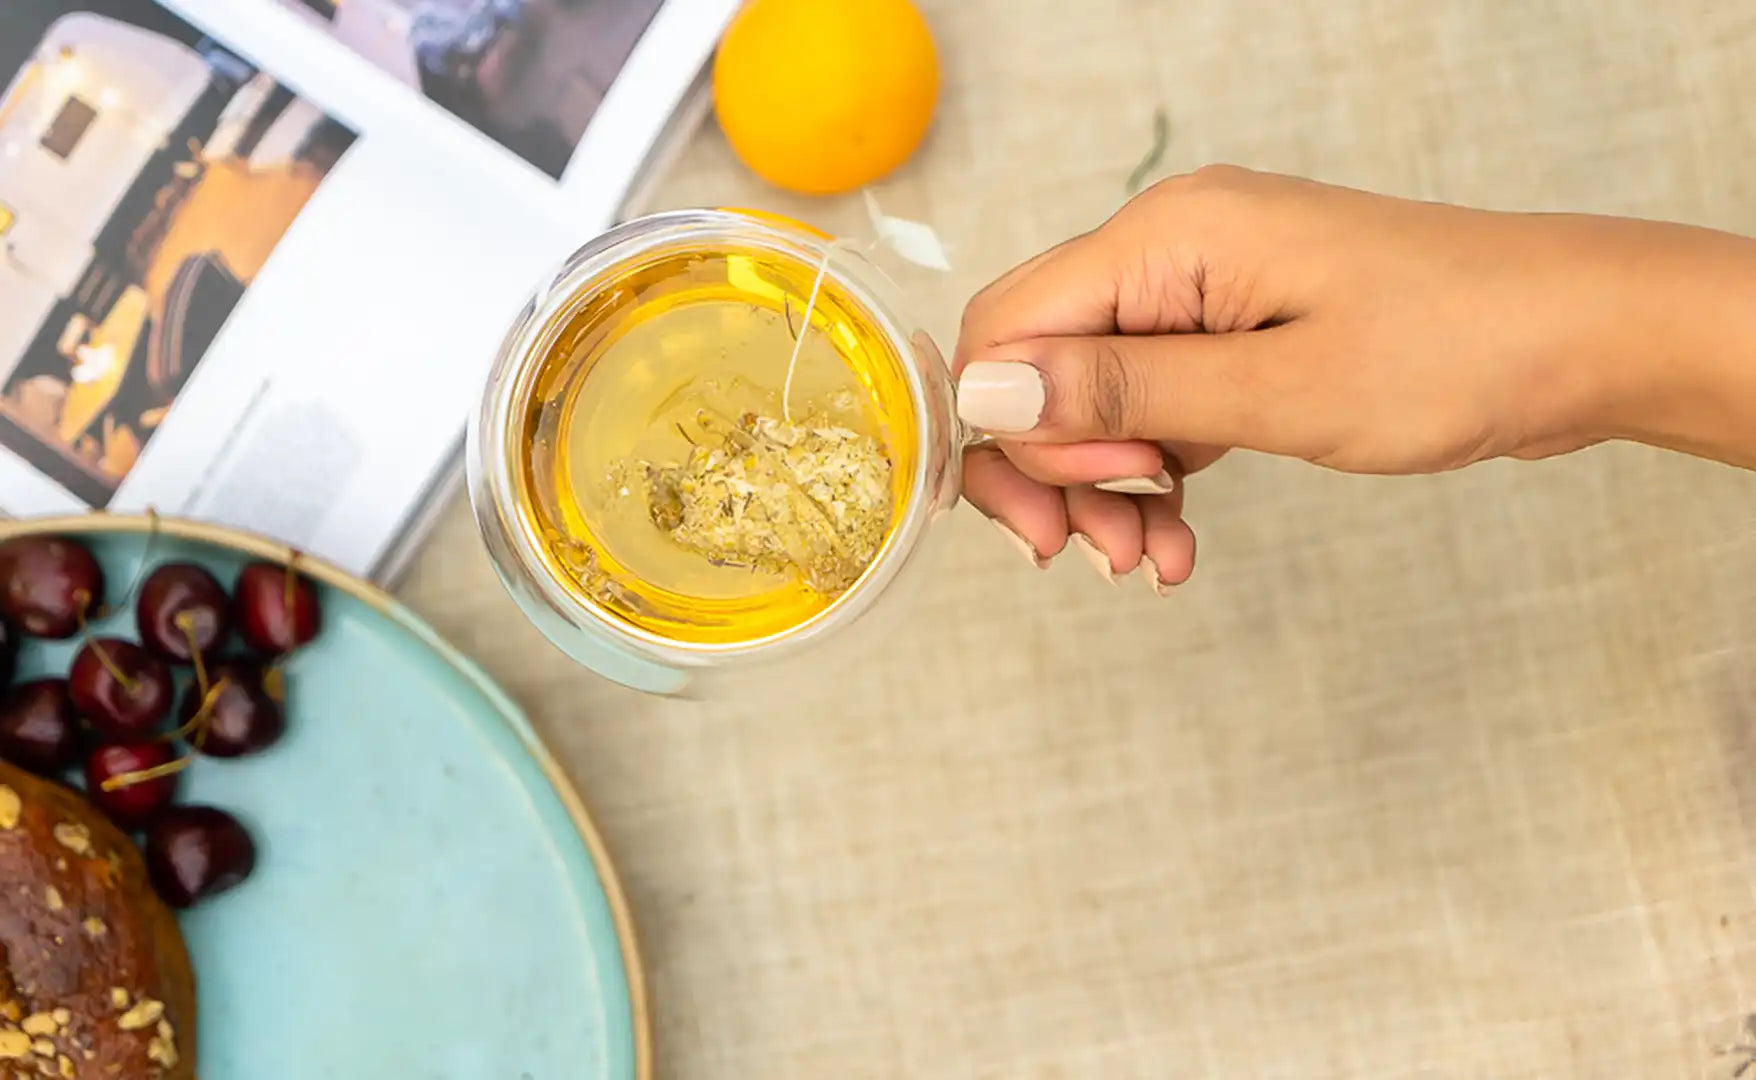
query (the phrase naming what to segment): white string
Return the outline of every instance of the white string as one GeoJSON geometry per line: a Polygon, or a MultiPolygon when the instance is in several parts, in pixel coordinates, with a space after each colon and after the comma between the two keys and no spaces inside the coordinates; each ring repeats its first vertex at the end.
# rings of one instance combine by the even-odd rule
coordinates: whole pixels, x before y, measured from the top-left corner
{"type": "Polygon", "coordinates": [[[795,336],[794,346],[789,362],[783,389],[783,416],[788,425],[793,422],[790,407],[790,397],[799,358],[806,335],[810,329],[812,313],[828,268],[832,249],[837,245],[833,241],[825,245],[798,332],[795,336]]]}
{"type": "MultiPolygon", "coordinates": [[[[783,417],[788,424],[793,423],[790,405],[791,392],[805,337],[810,328],[812,315],[834,250],[838,248],[849,248],[861,253],[867,253],[887,245],[895,246],[886,223],[893,229],[898,226],[909,226],[925,230],[937,250],[937,238],[924,226],[917,226],[913,223],[884,217],[878,210],[876,201],[869,191],[864,194],[877,236],[862,245],[845,238],[834,239],[825,244],[800,327],[796,334],[783,388],[783,417]]],[[[930,262],[923,262],[917,257],[905,254],[905,257],[921,265],[934,265],[930,262]]],[[[949,269],[948,265],[937,268],[949,269]]]]}

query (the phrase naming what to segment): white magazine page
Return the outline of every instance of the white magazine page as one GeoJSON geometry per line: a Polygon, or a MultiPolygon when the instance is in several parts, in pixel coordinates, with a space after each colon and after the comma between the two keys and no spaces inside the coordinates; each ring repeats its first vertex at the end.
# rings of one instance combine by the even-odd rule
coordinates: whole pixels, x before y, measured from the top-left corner
{"type": "Polygon", "coordinates": [[[740,0],[175,0],[245,35],[255,31],[270,49],[296,20],[344,47],[411,94],[430,103],[495,148],[559,184],[569,210],[594,221],[614,214],[646,160],[648,153],[708,60],[740,0]],[[266,22],[258,6],[276,7],[285,18],[266,22]]]}
{"type": "MultiPolygon", "coordinates": [[[[264,531],[365,575],[372,572],[453,452],[503,330],[543,271],[614,218],[619,192],[594,205],[385,72],[385,59],[339,48],[327,28],[278,0],[23,0],[23,17],[9,5],[0,32],[0,245],[0,491],[0,510],[13,514],[150,508],[264,531]]],[[[692,57],[678,93],[700,68],[692,57]]]]}
{"type": "MultiPolygon", "coordinates": [[[[608,90],[561,180],[566,206],[580,209],[607,207],[612,218],[630,195],[655,144],[660,141],[678,110],[708,102],[698,80],[709,63],[718,40],[738,8],[741,0],[667,0],[654,16],[643,37],[608,90]]],[[[605,4],[638,4],[641,0],[583,0],[605,4]]],[[[698,126],[707,109],[701,107],[690,120],[690,128],[698,126]]]]}

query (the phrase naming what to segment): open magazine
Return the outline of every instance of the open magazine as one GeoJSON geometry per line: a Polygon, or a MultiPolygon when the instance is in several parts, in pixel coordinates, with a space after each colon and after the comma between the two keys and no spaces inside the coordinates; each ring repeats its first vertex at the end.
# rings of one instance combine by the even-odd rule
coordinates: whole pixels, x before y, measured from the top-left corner
{"type": "Polygon", "coordinates": [[[737,0],[0,0],[0,354],[0,513],[17,516],[107,508],[196,518],[260,531],[382,582],[394,577],[457,478],[464,425],[503,331],[546,271],[617,218],[704,109],[702,72],[737,0]]]}

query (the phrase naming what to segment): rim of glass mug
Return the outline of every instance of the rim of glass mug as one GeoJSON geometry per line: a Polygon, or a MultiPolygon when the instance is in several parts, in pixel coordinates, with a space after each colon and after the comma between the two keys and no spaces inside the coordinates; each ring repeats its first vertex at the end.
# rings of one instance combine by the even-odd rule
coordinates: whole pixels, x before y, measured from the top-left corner
{"type": "Polygon", "coordinates": [[[857,249],[847,247],[811,227],[763,212],[701,209],[654,213],[614,227],[585,244],[545,279],[504,337],[468,429],[466,463],[472,506],[497,575],[527,615],[554,644],[586,666],[624,684],[667,693],[681,688],[690,670],[792,654],[849,625],[871,609],[913,560],[929,525],[956,503],[966,431],[956,415],[951,378],[939,351],[926,332],[910,328],[897,313],[895,283],[857,249]],[[517,498],[516,473],[530,448],[520,439],[521,424],[541,363],[570,318],[598,291],[650,259],[696,245],[727,244],[768,250],[815,268],[827,259],[826,275],[854,301],[895,352],[903,367],[915,423],[916,465],[898,523],[861,577],[825,609],[786,629],[742,642],[686,643],[645,630],[580,597],[545,557],[530,515],[517,498]]]}

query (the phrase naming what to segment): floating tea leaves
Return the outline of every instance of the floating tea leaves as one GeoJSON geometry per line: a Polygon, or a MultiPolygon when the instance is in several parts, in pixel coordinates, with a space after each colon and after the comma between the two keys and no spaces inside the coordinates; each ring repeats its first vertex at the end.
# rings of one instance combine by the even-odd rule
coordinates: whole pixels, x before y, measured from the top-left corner
{"type": "MultiPolygon", "coordinates": [[[[835,251],[887,247],[906,260],[941,272],[951,268],[943,245],[929,226],[884,214],[869,191],[865,196],[876,237],[864,246],[837,239],[824,245],[796,324],[794,296],[782,295],[779,311],[792,343],[779,387],[760,390],[730,369],[708,373],[676,389],[652,416],[658,430],[680,432],[689,450],[662,461],[672,451],[642,436],[639,448],[610,465],[606,478],[612,499],[640,512],[672,544],[709,564],[791,577],[822,596],[835,597],[854,585],[878,556],[893,519],[893,461],[870,424],[855,418],[860,405],[853,391],[841,390],[818,402],[795,405],[807,337],[812,334],[835,251]]],[[[634,609],[638,599],[604,593],[612,583],[595,561],[582,569],[581,578],[592,597],[634,609]]]]}
{"type": "Polygon", "coordinates": [[[852,585],[877,556],[892,518],[891,462],[877,439],[834,423],[820,411],[796,422],[746,411],[735,419],[703,406],[680,428],[692,447],[685,460],[672,464],[630,459],[613,468],[610,483],[625,496],[642,495],[652,523],[678,545],[716,565],[795,575],[813,589],[834,596],[852,585]]]}

